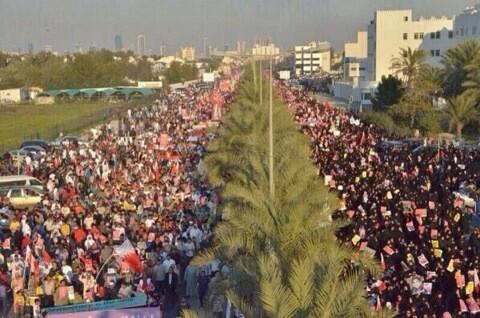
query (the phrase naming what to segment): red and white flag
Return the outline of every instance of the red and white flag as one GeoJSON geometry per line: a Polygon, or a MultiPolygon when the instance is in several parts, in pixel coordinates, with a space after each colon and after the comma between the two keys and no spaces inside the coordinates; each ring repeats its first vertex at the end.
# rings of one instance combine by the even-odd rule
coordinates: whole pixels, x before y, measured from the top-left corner
{"type": "Polygon", "coordinates": [[[384,270],[385,272],[386,267],[383,254],[384,253],[380,253],[380,266],[383,272],[384,270]]]}
{"type": "Polygon", "coordinates": [[[42,250],[42,255],[41,255],[43,260],[45,264],[50,264],[52,263],[52,259],[48,252],[46,250],[42,250]]]}
{"type": "Polygon", "coordinates": [[[30,268],[30,272],[33,274],[38,273],[39,271],[39,269],[38,262],[33,254],[31,249],[30,246],[27,246],[26,251],[25,260],[25,264],[30,268]]]}
{"type": "Polygon", "coordinates": [[[143,267],[140,259],[130,241],[127,238],[120,246],[116,247],[115,248],[115,252],[117,256],[119,256],[124,263],[128,264],[132,271],[136,272],[137,273],[143,272],[143,267]]]}

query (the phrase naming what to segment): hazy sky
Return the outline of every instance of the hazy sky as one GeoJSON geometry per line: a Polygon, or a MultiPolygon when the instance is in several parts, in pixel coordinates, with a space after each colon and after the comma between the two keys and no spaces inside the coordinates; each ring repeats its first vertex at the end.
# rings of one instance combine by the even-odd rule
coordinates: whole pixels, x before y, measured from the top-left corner
{"type": "Polygon", "coordinates": [[[58,51],[73,50],[77,44],[85,49],[94,44],[98,47],[114,48],[114,37],[117,33],[122,36],[124,46],[128,49],[135,49],[137,34],[146,34],[147,49],[157,53],[161,44],[166,44],[168,53],[174,53],[180,46],[192,45],[201,50],[203,37],[207,37],[210,45],[222,48],[227,45],[234,49],[237,39],[246,40],[248,44],[254,39],[265,39],[270,38],[282,48],[289,48],[296,44],[313,40],[327,40],[333,43],[336,48],[341,48],[344,42],[354,40],[356,31],[364,29],[373,16],[375,9],[403,9],[412,8],[416,17],[422,16],[443,15],[451,16],[476,3],[480,0],[0,0],[0,49],[11,51],[18,50],[27,51],[27,43],[33,43],[36,51],[46,45],[51,45],[58,51]]]}

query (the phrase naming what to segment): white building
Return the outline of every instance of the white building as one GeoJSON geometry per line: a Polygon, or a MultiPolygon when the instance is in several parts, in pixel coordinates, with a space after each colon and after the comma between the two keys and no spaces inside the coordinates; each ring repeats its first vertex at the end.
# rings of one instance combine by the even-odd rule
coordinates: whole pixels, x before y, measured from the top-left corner
{"type": "Polygon", "coordinates": [[[392,60],[400,55],[400,49],[424,50],[426,58],[425,62],[433,66],[439,66],[442,54],[455,43],[453,24],[453,19],[445,17],[420,18],[413,21],[412,10],[381,10],[375,12],[374,19],[369,23],[367,32],[359,32],[357,42],[345,44],[344,75],[344,80],[334,84],[334,95],[356,103],[368,104],[369,99],[374,95],[377,86],[383,76],[394,75],[395,71],[392,67],[392,60]],[[367,49],[365,54],[365,44],[367,49]]]}
{"type": "Polygon", "coordinates": [[[181,64],[184,64],[185,62],[186,61],[178,57],[174,56],[166,56],[164,57],[163,57],[159,60],[157,62],[162,64],[165,66],[163,67],[169,68],[170,66],[173,62],[177,62],[181,64]]]}
{"type": "Polygon", "coordinates": [[[330,42],[312,42],[307,45],[303,46],[295,46],[295,73],[298,75],[308,75],[322,71],[325,72],[330,73],[331,69],[332,55],[332,50],[330,42]]]}
{"type": "Polygon", "coordinates": [[[393,59],[399,56],[400,49],[424,50],[426,59],[425,62],[433,66],[439,66],[442,54],[453,45],[454,41],[453,24],[453,19],[445,17],[437,18],[436,17],[426,18],[421,17],[419,20],[413,20],[412,15],[412,10],[394,10],[392,11],[376,11],[374,19],[368,27],[368,59],[367,72],[370,80],[377,82],[381,81],[382,76],[387,76],[396,72],[391,68],[393,59]]]}
{"type": "Polygon", "coordinates": [[[470,7],[465,9],[462,13],[456,16],[454,20],[454,33],[455,41],[458,42],[466,41],[467,40],[480,39],[480,3],[474,7],[470,7]]]}
{"type": "Polygon", "coordinates": [[[360,80],[366,80],[366,69],[368,54],[368,33],[364,31],[357,33],[357,42],[345,43],[344,48],[343,64],[344,76],[344,80],[351,80],[357,78],[360,80]]]}
{"type": "Polygon", "coordinates": [[[257,56],[264,56],[268,57],[271,56],[278,56],[280,53],[280,49],[277,47],[272,43],[271,43],[267,45],[262,45],[256,44],[252,49],[252,55],[257,56]]]}
{"type": "Polygon", "coordinates": [[[335,82],[333,87],[334,95],[354,103],[358,103],[367,105],[371,104],[371,100],[376,90],[376,82],[369,80],[366,70],[368,63],[368,33],[363,31],[357,33],[357,42],[346,43],[344,46],[343,67],[343,79],[335,82]]]}
{"type": "Polygon", "coordinates": [[[0,90],[0,103],[20,103],[20,102],[28,100],[30,98],[30,94],[28,90],[24,88],[13,88],[15,89],[10,89],[0,90]]]}
{"type": "Polygon", "coordinates": [[[186,61],[190,61],[190,62],[195,60],[195,48],[191,47],[185,47],[180,49],[180,58],[186,61]]]}

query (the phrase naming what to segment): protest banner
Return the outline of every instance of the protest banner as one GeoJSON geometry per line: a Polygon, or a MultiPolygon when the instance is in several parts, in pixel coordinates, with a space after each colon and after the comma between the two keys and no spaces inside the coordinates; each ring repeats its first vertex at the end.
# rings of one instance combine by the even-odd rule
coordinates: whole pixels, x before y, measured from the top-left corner
{"type": "Polygon", "coordinates": [[[98,310],[85,312],[69,313],[65,314],[63,313],[53,314],[49,314],[49,317],[58,318],[126,318],[124,317],[133,318],[162,318],[162,313],[159,307],[145,307],[141,308],[120,309],[108,310],[98,310]]]}

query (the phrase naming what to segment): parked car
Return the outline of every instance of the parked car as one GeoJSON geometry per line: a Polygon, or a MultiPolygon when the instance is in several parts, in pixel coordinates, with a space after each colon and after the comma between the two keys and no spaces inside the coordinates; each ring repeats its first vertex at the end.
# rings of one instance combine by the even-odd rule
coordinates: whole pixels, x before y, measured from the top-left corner
{"type": "Polygon", "coordinates": [[[11,150],[5,153],[5,155],[6,155],[14,161],[20,161],[24,160],[27,156],[31,155],[31,153],[25,150],[18,149],[16,150],[11,150]]]}
{"type": "Polygon", "coordinates": [[[377,146],[378,151],[393,150],[397,151],[404,150],[409,147],[408,146],[404,141],[394,140],[387,140],[389,141],[384,141],[380,142],[377,146]]]}
{"type": "Polygon", "coordinates": [[[0,176],[0,189],[9,189],[15,187],[31,187],[43,192],[44,190],[43,184],[37,179],[33,177],[24,175],[13,175],[9,176],[0,176]]]}
{"type": "Polygon", "coordinates": [[[35,146],[43,148],[46,152],[50,147],[50,143],[48,141],[39,139],[33,139],[31,140],[24,140],[20,146],[20,148],[24,148],[28,146],[35,146]]]}
{"type": "Polygon", "coordinates": [[[431,157],[436,155],[438,151],[438,146],[427,144],[429,145],[423,145],[419,146],[414,149],[413,149],[411,153],[414,155],[418,155],[427,156],[431,157]]]}
{"type": "Polygon", "coordinates": [[[87,143],[87,142],[79,137],[75,136],[63,136],[58,138],[53,142],[54,147],[55,146],[60,146],[69,143],[76,143],[80,146],[86,145],[87,143]]]}
{"type": "Polygon", "coordinates": [[[46,150],[43,148],[39,146],[26,146],[20,149],[21,150],[27,152],[28,152],[29,155],[34,158],[42,156],[46,154],[46,150]]]}
{"type": "Polygon", "coordinates": [[[0,196],[6,197],[11,206],[17,209],[23,209],[32,208],[41,202],[42,200],[43,193],[37,189],[32,187],[15,187],[13,188],[0,190],[0,196]]]}

